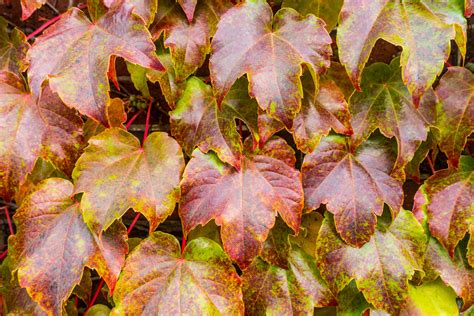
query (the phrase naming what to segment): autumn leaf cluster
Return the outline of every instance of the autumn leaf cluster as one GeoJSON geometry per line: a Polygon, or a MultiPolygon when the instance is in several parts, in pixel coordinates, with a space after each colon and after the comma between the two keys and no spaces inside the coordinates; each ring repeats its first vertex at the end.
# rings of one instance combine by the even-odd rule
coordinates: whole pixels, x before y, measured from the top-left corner
{"type": "MultiPolygon", "coordinates": [[[[62,13],[45,29],[28,35],[0,16],[0,194],[6,215],[14,212],[12,230],[0,269],[0,300],[4,314],[65,315],[161,315],[297,315],[304,314],[359,315],[368,311],[398,315],[457,315],[474,305],[474,160],[472,153],[474,122],[474,75],[469,68],[468,19],[474,7],[471,0],[356,0],[266,1],[180,0],[89,0],[62,13]],[[386,62],[370,59],[381,42],[397,47],[396,54],[386,62]],[[148,232],[144,238],[128,238],[139,216],[146,219],[148,232]],[[163,233],[160,224],[179,217],[182,234],[163,233]],[[137,117],[145,122],[142,135],[131,130],[137,117]],[[138,214],[128,229],[123,222],[130,209],[138,214]],[[455,49],[459,65],[446,63],[455,49]],[[158,130],[151,128],[157,116],[161,120],[158,130]]],[[[31,17],[47,0],[21,0],[23,21],[31,17]]]]}

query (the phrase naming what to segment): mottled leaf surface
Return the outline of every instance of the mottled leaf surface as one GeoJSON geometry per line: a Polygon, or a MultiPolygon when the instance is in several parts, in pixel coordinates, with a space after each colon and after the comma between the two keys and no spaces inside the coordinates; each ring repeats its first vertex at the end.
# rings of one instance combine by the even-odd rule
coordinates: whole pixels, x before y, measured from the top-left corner
{"type": "Polygon", "coordinates": [[[454,170],[447,169],[438,171],[426,180],[416,194],[414,209],[425,208],[428,216],[428,223],[431,235],[438,239],[452,257],[458,243],[465,235],[468,231],[469,225],[474,217],[474,174],[472,170],[454,170]]]}
{"type": "Polygon", "coordinates": [[[111,315],[157,315],[161,314],[182,315],[241,315],[244,309],[241,290],[240,279],[229,258],[218,244],[206,238],[200,238],[190,241],[182,253],[177,239],[171,235],[159,232],[155,232],[138,246],[134,250],[128,257],[124,268],[114,293],[114,301],[116,305],[111,315]]]}
{"type": "Polygon", "coordinates": [[[29,18],[35,11],[43,6],[47,1],[48,0],[21,0],[22,14],[22,20],[25,20],[29,18]]]}
{"type": "Polygon", "coordinates": [[[411,212],[402,210],[388,228],[382,227],[376,230],[370,241],[360,248],[354,248],[346,244],[339,237],[331,216],[327,214],[320,231],[317,244],[318,265],[323,276],[335,292],[342,290],[351,280],[355,278],[358,289],[363,293],[366,300],[376,308],[392,313],[399,312],[403,306],[408,294],[408,281],[414,275],[415,271],[422,271],[423,261],[423,255],[426,245],[426,239],[424,231],[411,212]]]}
{"type": "Polygon", "coordinates": [[[448,58],[450,51],[450,41],[455,39],[462,52],[465,52],[465,32],[466,24],[463,14],[462,2],[456,0],[448,1],[366,0],[348,0],[344,2],[340,16],[337,40],[340,59],[345,66],[355,86],[359,87],[361,73],[377,40],[383,39],[391,43],[402,47],[401,61],[403,82],[407,84],[408,89],[412,95],[416,105],[435,80],[437,75],[442,71],[444,61],[448,58]]]}
{"type": "Polygon", "coordinates": [[[66,299],[72,292],[75,285],[80,282],[85,266],[96,269],[108,284],[109,288],[113,289],[125,260],[125,254],[128,250],[126,242],[126,231],[123,224],[116,222],[108,231],[103,234],[101,239],[90,231],[84,222],[77,202],[72,198],[73,184],[65,179],[52,178],[45,181],[30,195],[26,198],[14,216],[17,229],[17,233],[9,238],[9,242],[14,270],[18,272],[19,283],[40,306],[51,315],[60,315],[66,299]]]}
{"type": "Polygon", "coordinates": [[[448,156],[450,164],[456,167],[458,164],[460,155],[466,143],[466,139],[474,130],[474,75],[468,69],[460,67],[450,67],[447,72],[442,78],[439,85],[436,89],[436,93],[439,98],[439,103],[437,107],[437,121],[436,125],[440,132],[439,148],[448,156]]]}
{"type": "Polygon", "coordinates": [[[304,96],[302,103],[301,110],[296,116],[293,122],[293,133],[297,147],[303,152],[308,153],[314,150],[323,136],[327,136],[332,128],[336,132],[342,134],[351,135],[353,131],[350,122],[351,116],[343,93],[333,81],[327,80],[321,81],[319,87],[319,91],[315,93],[314,83],[309,73],[307,71],[302,78],[304,96]]]}
{"type": "Polygon", "coordinates": [[[246,113],[247,108],[249,111],[255,110],[255,118],[257,106],[252,106],[252,101],[248,95],[245,81],[239,80],[234,87],[226,97],[219,108],[216,99],[213,94],[212,88],[196,77],[188,79],[184,92],[175,109],[170,113],[171,133],[180,143],[184,150],[188,155],[192,154],[194,148],[198,147],[204,152],[211,150],[217,153],[221,160],[239,168],[243,148],[241,138],[237,129],[235,119],[238,118],[243,121],[247,121],[247,117],[251,117],[253,113],[246,113]]]}
{"type": "Polygon", "coordinates": [[[16,74],[20,74],[27,69],[28,65],[26,58],[27,51],[30,47],[23,32],[16,28],[14,28],[9,34],[7,29],[8,23],[4,18],[0,16],[0,71],[8,71],[16,74]]]}
{"type": "Polygon", "coordinates": [[[471,290],[474,288],[474,270],[465,263],[464,255],[458,248],[453,259],[452,259],[442,245],[433,238],[430,238],[426,251],[424,269],[429,279],[434,279],[439,275],[445,284],[449,285],[463,301],[463,310],[466,310],[474,304],[474,291],[471,290]]]}
{"type": "Polygon", "coordinates": [[[389,138],[396,137],[398,145],[398,157],[394,170],[398,173],[414,155],[415,151],[422,141],[426,140],[430,124],[435,111],[436,99],[432,91],[428,92],[423,99],[422,109],[418,111],[413,103],[409,93],[401,78],[399,59],[394,59],[389,66],[379,62],[366,68],[363,73],[361,86],[362,92],[353,94],[350,99],[350,109],[352,116],[352,124],[354,131],[354,137],[360,142],[368,138],[378,127],[382,134],[389,138]],[[430,115],[424,116],[428,111],[430,115]]]}
{"type": "Polygon", "coordinates": [[[305,198],[305,209],[312,210],[317,208],[322,204],[326,204],[327,210],[334,214],[336,227],[343,240],[351,245],[359,247],[366,243],[374,233],[378,215],[382,215],[384,203],[390,206],[394,218],[401,207],[403,198],[402,183],[389,175],[394,162],[394,156],[389,143],[381,137],[368,140],[354,150],[350,148],[347,138],[340,136],[329,136],[324,138],[316,149],[304,158],[302,169],[305,198]]]}
{"type": "Polygon", "coordinates": [[[291,127],[291,121],[300,110],[303,93],[299,76],[302,74],[301,64],[305,63],[313,74],[322,72],[325,68],[329,67],[330,47],[331,39],[324,27],[324,22],[312,15],[302,16],[292,9],[284,8],[279,11],[273,16],[270,6],[264,0],[250,0],[232,8],[222,17],[212,43],[212,53],[210,61],[211,80],[218,95],[218,102],[222,101],[236,79],[247,73],[250,80],[250,92],[257,100],[261,108],[291,127]]]}
{"type": "Polygon", "coordinates": [[[22,80],[12,73],[0,72],[0,177],[0,196],[7,200],[12,198],[19,185],[25,178],[27,173],[31,171],[38,157],[51,161],[55,166],[67,173],[71,172],[79,153],[79,148],[82,141],[82,120],[77,116],[75,111],[65,106],[58,97],[47,86],[43,91],[39,101],[25,89],[22,80]]]}
{"type": "Polygon", "coordinates": [[[298,247],[294,245],[288,255],[288,269],[284,269],[280,267],[269,264],[258,258],[244,272],[242,276],[243,282],[243,289],[246,315],[308,315],[312,314],[315,307],[322,307],[336,305],[336,299],[319,274],[314,259],[298,247]]]}
{"type": "Polygon", "coordinates": [[[160,222],[171,214],[179,197],[179,184],[181,172],[184,166],[184,160],[181,149],[176,141],[163,132],[156,132],[149,135],[141,148],[139,139],[122,129],[110,128],[89,140],[89,145],[77,162],[73,174],[76,183],[75,193],[84,192],[81,202],[81,209],[84,215],[84,220],[93,231],[97,233],[108,228],[115,220],[119,218],[130,208],[143,214],[150,223],[150,231],[154,231],[160,222]]]}
{"type": "Polygon", "coordinates": [[[107,78],[110,56],[119,56],[133,63],[157,70],[165,70],[155,55],[155,48],[150,35],[141,18],[132,14],[133,6],[126,4],[108,12],[93,24],[87,18],[81,10],[73,8],[63,15],[59,21],[43,33],[34,44],[28,53],[31,63],[29,74],[29,81],[33,94],[39,95],[43,81],[48,80],[52,90],[58,93],[61,98],[68,106],[76,108],[82,113],[106,125],[105,108],[110,99],[108,94],[109,86],[107,78]]]}
{"type": "Polygon", "coordinates": [[[287,145],[283,139],[275,138],[268,142],[263,148],[253,151],[250,139],[247,139],[244,153],[239,170],[222,162],[212,153],[204,154],[198,150],[194,151],[192,158],[186,167],[181,184],[182,196],[179,213],[182,220],[185,234],[199,224],[203,225],[212,219],[221,227],[221,235],[224,248],[231,258],[237,262],[241,268],[246,268],[255,256],[259,254],[270,230],[273,226],[278,212],[289,227],[298,233],[301,219],[301,212],[303,205],[303,192],[301,184],[301,176],[298,170],[294,169],[295,158],[293,150],[287,145]]]}
{"type": "Polygon", "coordinates": [[[189,22],[192,22],[194,15],[194,14],[198,0],[178,0],[178,2],[182,8],[185,13],[187,18],[189,22]]]}
{"type": "Polygon", "coordinates": [[[178,1],[179,5],[175,0],[160,0],[159,10],[157,16],[157,22],[151,31],[156,39],[164,31],[164,41],[165,47],[169,48],[177,79],[181,81],[185,79],[202,65],[211,48],[210,40],[216,31],[217,24],[221,15],[225,13],[233,4],[229,1],[216,0],[198,1],[194,1],[194,5],[197,4],[195,12],[189,8],[190,1],[178,1]],[[183,11],[179,4],[187,6],[189,11],[183,11]],[[192,14],[190,20],[188,14],[192,14]]]}
{"type": "Polygon", "coordinates": [[[298,11],[301,15],[313,14],[318,17],[325,21],[326,25],[326,29],[330,32],[336,25],[338,20],[339,13],[342,7],[343,1],[344,0],[283,0],[282,7],[288,7],[293,8],[298,11]]]}

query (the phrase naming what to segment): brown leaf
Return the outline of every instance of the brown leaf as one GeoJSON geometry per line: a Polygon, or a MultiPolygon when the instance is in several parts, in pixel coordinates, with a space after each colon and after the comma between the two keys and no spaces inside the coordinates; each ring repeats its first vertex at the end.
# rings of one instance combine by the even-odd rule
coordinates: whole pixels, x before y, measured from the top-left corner
{"type": "Polygon", "coordinates": [[[156,315],[160,314],[181,315],[243,315],[243,307],[240,279],[233,266],[231,261],[218,244],[206,238],[198,238],[189,242],[183,252],[181,252],[178,240],[171,235],[160,232],[155,232],[137,246],[128,257],[120,278],[114,293],[115,307],[110,315],[156,315]]]}
{"type": "Polygon", "coordinates": [[[303,180],[303,185],[305,193],[305,209],[312,210],[317,208],[322,204],[326,204],[327,210],[334,214],[336,227],[343,240],[352,246],[360,247],[368,241],[374,233],[377,221],[377,217],[382,215],[384,203],[389,204],[394,218],[399,211],[402,205],[403,198],[402,183],[389,175],[394,162],[394,154],[389,143],[381,137],[370,139],[355,149],[351,149],[346,138],[339,136],[330,136],[323,139],[317,148],[311,153],[305,157],[302,168],[303,180]]]}
{"type": "Polygon", "coordinates": [[[90,232],[83,220],[79,207],[79,203],[75,202],[73,196],[73,184],[66,180],[57,178],[52,178],[44,181],[38,186],[37,190],[26,198],[14,216],[17,229],[17,233],[9,238],[9,242],[14,271],[18,271],[19,286],[26,288],[29,294],[44,310],[53,315],[60,315],[66,300],[72,292],[75,285],[79,284],[85,266],[96,269],[108,284],[109,288],[113,289],[125,259],[125,255],[128,250],[126,240],[127,236],[125,227],[120,223],[115,223],[99,240],[98,236],[90,232]]]}
{"type": "Polygon", "coordinates": [[[265,110],[271,115],[285,123],[286,127],[291,127],[293,118],[300,109],[303,95],[300,78],[302,71],[301,64],[305,62],[316,80],[316,74],[329,67],[331,51],[331,39],[324,27],[324,22],[312,15],[303,17],[293,9],[284,8],[280,10],[273,16],[271,8],[265,0],[255,0],[242,3],[229,10],[221,19],[218,25],[218,29],[213,39],[210,63],[211,79],[220,103],[238,78],[247,73],[249,78],[251,95],[256,98],[261,108],[265,110]]]}
{"type": "Polygon", "coordinates": [[[242,157],[240,171],[222,162],[212,153],[204,154],[198,150],[194,151],[193,156],[185,170],[181,184],[182,196],[179,213],[183,222],[184,233],[188,234],[191,229],[199,224],[203,225],[213,218],[221,228],[221,235],[224,248],[231,258],[237,262],[241,268],[246,268],[255,256],[259,254],[270,229],[273,225],[278,211],[284,220],[295,232],[299,231],[303,201],[303,194],[301,184],[301,176],[298,170],[294,169],[295,158],[292,150],[283,139],[276,138],[270,141],[260,150],[253,151],[251,141],[247,139],[245,147],[245,156],[242,157]]]}
{"type": "Polygon", "coordinates": [[[47,1],[48,0],[21,0],[22,12],[22,20],[25,20],[29,18],[35,11],[43,6],[47,1]]]}
{"type": "Polygon", "coordinates": [[[107,126],[105,108],[109,101],[109,84],[107,78],[110,57],[113,55],[122,57],[130,62],[158,70],[165,70],[155,55],[155,47],[142,19],[132,14],[133,6],[125,4],[108,12],[93,24],[87,18],[83,12],[75,8],[70,9],[59,21],[43,33],[33,45],[28,53],[31,63],[29,74],[30,84],[33,94],[40,95],[41,86],[44,81],[48,80],[53,91],[57,92],[65,103],[107,126]]]}
{"type": "Polygon", "coordinates": [[[0,72],[0,125],[2,129],[0,136],[0,196],[8,201],[12,198],[19,185],[25,178],[27,173],[32,170],[38,157],[51,161],[54,165],[69,175],[79,154],[80,145],[82,141],[82,120],[77,116],[75,111],[68,108],[61,101],[48,87],[44,88],[39,100],[24,89],[22,80],[12,73],[0,72]]]}

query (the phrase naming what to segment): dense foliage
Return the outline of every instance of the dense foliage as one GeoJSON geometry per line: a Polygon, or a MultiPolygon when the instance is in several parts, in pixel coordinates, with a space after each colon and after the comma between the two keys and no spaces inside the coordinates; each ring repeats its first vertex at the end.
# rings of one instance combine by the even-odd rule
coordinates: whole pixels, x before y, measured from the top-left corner
{"type": "MultiPolygon", "coordinates": [[[[279,1],[249,0],[91,0],[68,9],[28,36],[5,15],[0,21],[0,195],[10,235],[0,257],[0,308],[4,314],[65,315],[158,315],[264,315],[359,315],[366,313],[416,315],[455,315],[472,312],[474,301],[474,165],[473,151],[474,111],[473,37],[467,20],[474,10],[473,0],[287,0],[279,1]],[[172,234],[163,227],[174,220],[182,228],[172,234]],[[384,45],[392,52],[387,58],[378,54],[384,45]],[[146,231],[136,232],[137,220],[146,224],[146,231]]],[[[21,0],[22,20],[32,19],[50,3],[45,0],[21,0]]]]}

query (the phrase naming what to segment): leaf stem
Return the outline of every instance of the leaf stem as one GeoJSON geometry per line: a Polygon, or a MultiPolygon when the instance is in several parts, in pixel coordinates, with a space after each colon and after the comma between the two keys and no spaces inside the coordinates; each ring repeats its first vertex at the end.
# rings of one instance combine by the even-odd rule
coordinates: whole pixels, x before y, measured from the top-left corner
{"type": "Polygon", "coordinates": [[[432,173],[433,175],[436,171],[434,167],[433,163],[429,154],[427,156],[427,160],[432,173]]]}
{"type": "Polygon", "coordinates": [[[10,234],[11,235],[15,234],[14,233],[13,227],[11,219],[8,208],[7,206],[3,206],[5,207],[1,207],[4,209],[5,213],[9,228],[10,234]]]}
{"type": "Polygon", "coordinates": [[[125,127],[128,131],[129,128],[135,120],[143,111],[141,108],[137,113],[135,113],[132,117],[127,123],[125,127]]]}
{"type": "Polygon", "coordinates": [[[0,255],[0,260],[3,260],[8,254],[8,249],[7,249],[2,253],[0,255]]]}
{"type": "Polygon", "coordinates": [[[187,240],[186,235],[183,234],[183,236],[181,246],[181,253],[183,256],[184,252],[186,246],[187,240]]]}
{"type": "Polygon", "coordinates": [[[98,286],[96,292],[95,292],[93,297],[89,303],[87,309],[84,314],[84,316],[86,316],[86,315],[88,311],[94,304],[99,294],[101,289],[103,286],[105,282],[102,278],[101,281],[98,286]]]}
{"type": "Polygon", "coordinates": [[[127,234],[131,234],[130,233],[138,220],[140,216],[140,213],[137,213],[134,219],[130,225],[127,231],[127,234]]]}

